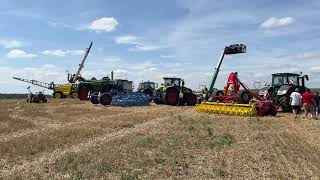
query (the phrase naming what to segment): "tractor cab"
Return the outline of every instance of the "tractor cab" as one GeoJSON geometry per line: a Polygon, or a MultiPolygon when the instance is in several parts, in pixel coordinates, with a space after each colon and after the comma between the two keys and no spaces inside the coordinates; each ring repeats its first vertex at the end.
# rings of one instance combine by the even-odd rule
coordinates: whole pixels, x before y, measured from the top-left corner
{"type": "Polygon", "coordinates": [[[141,82],[139,83],[138,92],[141,92],[150,96],[150,97],[153,96],[154,92],[157,87],[157,84],[154,82],[147,81],[145,82],[141,82]]]}
{"type": "Polygon", "coordinates": [[[309,80],[308,75],[301,76],[300,74],[290,73],[275,73],[277,74],[272,74],[272,82],[273,92],[277,92],[278,95],[282,95],[286,93],[288,89],[297,88],[299,88],[300,93],[301,93],[305,92],[306,88],[305,87],[305,81],[308,80],[309,80]]]}
{"type": "Polygon", "coordinates": [[[141,90],[151,88],[151,89],[155,89],[156,87],[156,83],[148,81],[147,82],[143,82],[139,83],[139,85],[138,89],[141,90]]]}
{"type": "Polygon", "coordinates": [[[174,78],[169,77],[165,77],[164,80],[164,86],[183,86],[184,82],[181,78],[177,78],[173,77],[174,78]]]}
{"type": "Polygon", "coordinates": [[[116,86],[121,90],[126,92],[134,90],[133,89],[133,81],[129,81],[124,79],[116,79],[115,82],[116,86]]]}

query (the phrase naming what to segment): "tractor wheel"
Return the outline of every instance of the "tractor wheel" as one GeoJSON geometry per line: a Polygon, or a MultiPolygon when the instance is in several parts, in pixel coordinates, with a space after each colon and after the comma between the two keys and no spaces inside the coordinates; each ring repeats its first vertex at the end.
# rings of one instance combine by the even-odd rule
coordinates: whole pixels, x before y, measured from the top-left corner
{"type": "Polygon", "coordinates": [[[89,89],[85,88],[83,88],[79,90],[79,94],[77,95],[79,95],[79,99],[82,100],[88,100],[89,98],[88,99],[89,89]]]}
{"type": "Polygon", "coordinates": [[[168,88],[166,91],[165,97],[165,101],[167,105],[177,105],[178,101],[178,97],[179,93],[177,89],[175,88],[168,88]]]}
{"type": "Polygon", "coordinates": [[[215,90],[217,91],[213,91],[209,100],[210,101],[214,101],[214,102],[218,101],[216,97],[219,96],[223,96],[224,94],[225,93],[221,90],[215,90]]]}
{"type": "Polygon", "coordinates": [[[112,96],[111,95],[107,93],[104,93],[100,95],[100,103],[105,106],[107,105],[111,105],[110,104],[112,100],[112,96]]]}
{"type": "Polygon", "coordinates": [[[55,92],[54,91],[53,96],[55,99],[59,99],[63,97],[63,96],[62,92],[55,92]]]}
{"type": "Polygon", "coordinates": [[[188,96],[187,95],[186,104],[190,106],[195,106],[197,102],[197,96],[193,94],[192,94],[188,96]]]}
{"type": "Polygon", "coordinates": [[[238,94],[238,102],[241,104],[248,104],[250,102],[251,98],[251,96],[249,92],[247,91],[239,91],[238,94]]]}
{"type": "Polygon", "coordinates": [[[161,101],[157,98],[155,98],[154,101],[154,103],[160,105],[158,104],[162,104],[161,101]]]}
{"type": "Polygon", "coordinates": [[[282,96],[284,97],[281,97],[279,101],[279,105],[281,108],[283,112],[290,112],[291,110],[290,102],[290,98],[286,96],[282,96]]]}
{"type": "Polygon", "coordinates": [[[73,90],[70,94],[71,98],[76,99],[80,98],[79,97],[78,93],[77,93],[74,91],[73,90]]]}
{"type": "Polygon", "coordinates": [[[90,95],[90,100],[92,104],[99,104],[100,102],[99,103],[98,93],[94,93],[90,95]]]}

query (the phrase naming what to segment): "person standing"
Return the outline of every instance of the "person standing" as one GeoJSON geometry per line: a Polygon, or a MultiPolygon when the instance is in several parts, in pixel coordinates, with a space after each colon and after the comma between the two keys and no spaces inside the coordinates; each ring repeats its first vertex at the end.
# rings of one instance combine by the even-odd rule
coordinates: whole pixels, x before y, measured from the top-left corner
{"type": "Polygon", "coordinates": [[[179,102],[179,106],[184,106],[184,95],[182,91],[182,89],[179,94],[179,99],[178,104],[179,102]]]}
{"type": "Polygon", "coordinates": [[[300,112],[300,108],[302,103],[301,99],[302,99],[301,93],[300,95],[299,90],[297,87],[294,92],[290,95],[290,104],[292,108],[292,111],[294,115],[295,119],[296,119],[299,112],[300,112]]]}
{"type": "Polygon", "coordinates": [[[315,92],[314,94],[315,106],[315,112],[316,118],[319,118],[320,106],[320,97],[319,92],[315,92]]]}
{"type": "Polygon", "coordinates": [[[303,106],[305,113],[305,117],[308,118],[308,114],[311,113],[312,117],[316,119],[314,111],[315,101],[314,97],[310,90],[311,89],[307,89],[305,93],[302,94],[302,98],[303,106]]]}

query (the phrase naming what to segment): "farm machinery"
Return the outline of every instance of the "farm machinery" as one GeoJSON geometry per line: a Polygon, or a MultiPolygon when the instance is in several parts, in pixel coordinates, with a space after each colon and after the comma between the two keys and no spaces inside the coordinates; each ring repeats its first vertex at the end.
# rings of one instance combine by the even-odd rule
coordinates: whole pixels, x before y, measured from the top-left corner
{"type": "Polygon", "coordinates": [[[84,64],[88,56],[91,49],[93,43],[91,41],[89,48],[86,49],[86,52],[82,60],[76,73],[77,74],[68,74],[68,84],[55,84],[54,82],[48,83],[35,80],[26,79],[22,78],[14,77],[12,78],[14,79],[28,83],[32,84],[33,85],[45,88],[51,90],[53,90],[53,97],[57,99],[64,98],[68,97],[69,96],[75,99],[78,98],[77,87],[78,83],[76,82],[80,81],[80,82],[84,80],[85,79],[81,77],[80,73],[84,66],[84,64]]]}
{"type": "Polygon", "coordinates": [[[148,95],[151,97],[152,97],[157,86],[158,85],[154,82],[147,81],[145,82],[140,82],[137,91],[148,95]]]}
{"type": "Polygon", "coordinates": [[[226,86],[224,87],[224,91],[214,89],[215,82],[216,82],[221,65],[225,55],[244,53],[246,53],[246,46],[242,44],[236,44],[229,46],[225,47],[222,53],[214,74],[209,86],[209,89],[206,90],[204,98],[202,103],[197,106],[197,110],[205,112],[221,114],[233,115],[242,116],[253,116],[257,115],[259,116],[272,115],[276,115],[277,111],[277,107],[275,103],[266,99],[260,98],[259,95],[252,93],[246,85],[239,80],[237,71],[230,73],[226,86]],[[241,86],[243,89],[239,90],[241,86]],[[228,89],[231,87],[231,90],[228,89]]]}
{"type": "Polygon", "coordinates": [[[274,73],[276,74],[272,74],[272,84],[263,88],[259,91],[259,97],[267,99],[272,100],[277,103],[280,108],[281,106],[281,108],[283,112],[287,112],[291,111],[290,100],[290,96],[293,91],[297,88],[298,88],[300,93],[304,93],[306,90],[305,81],[308,81],[309,79],[308,75],[304,75],[292,73],[274,73]]]}
{"type": "Polygon", "coordinates": [[[113,72],[111,78],[106,77],[101,80],[85,81],[79,84],[79,94],[80,99],[84,99],[88,98],[94,104],[109,105],[126,107],[127,106],[146,106],[150,104],[150,99],[149,95],[141,92],[132,92],[133,88],[132,81],[121,79],[117,79],[113,80],[113,72]]]}
{"type": "Polygon", "coordinates": [[[164,84],[159,87],[155,90],[154,97],[154,101],[157,105],[158,104],[177,105],[178,103],[179,94],[181,91],[184,95],[183,102],[187,104],[188,105],[196,105],[197,100],[197,96],[194,94],[192,90],[184,86],[184,80],[180,78],[172,77],[165,77],[164,80],[164,84]]]}
{"type": "Polygon", "coordinates": [[[27,97],[27,100],[25,100],[29,103],[47,103],[48,101],[43,92],[36,93],[32,93],[30,90],[30,86],[26,89],[28,89],[29,93],[27,97]]]}

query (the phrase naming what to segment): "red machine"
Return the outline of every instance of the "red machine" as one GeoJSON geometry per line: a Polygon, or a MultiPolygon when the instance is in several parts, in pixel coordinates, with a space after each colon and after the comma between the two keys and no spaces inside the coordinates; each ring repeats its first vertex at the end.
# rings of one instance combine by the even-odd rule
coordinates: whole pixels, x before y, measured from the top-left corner
{"type": "Polygon", "coordinates": [[[257,115],[259,116],[272,115],[276,115],[277,111],[277,105],[273,102],[266,99],[264,99],[260,98],[258,94],[256,94],[252,93],[246,85],[239,80],[237,72],[231,72],[228,79],[226,86],[224,87],[224,91],[218,90],[219,91],[214,91],[212,95],[212,101],[227,103],[246,104],[250,103],[255,103],[256,105],[257,115]],[[240,87],[244,88],[242,89],[244,90],[240,90],[240,87]],[[228,89],[231,87],[231,90],[228,89]]]}

